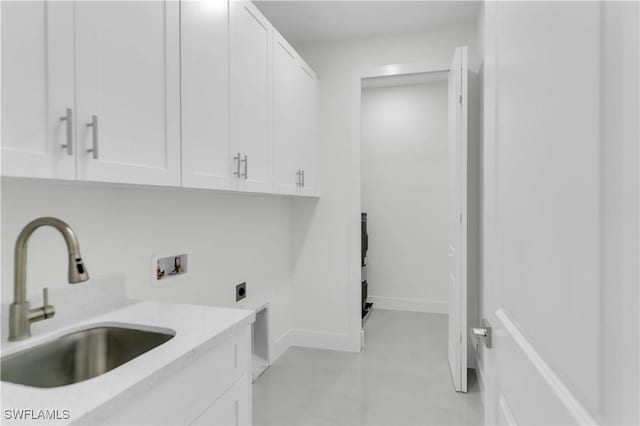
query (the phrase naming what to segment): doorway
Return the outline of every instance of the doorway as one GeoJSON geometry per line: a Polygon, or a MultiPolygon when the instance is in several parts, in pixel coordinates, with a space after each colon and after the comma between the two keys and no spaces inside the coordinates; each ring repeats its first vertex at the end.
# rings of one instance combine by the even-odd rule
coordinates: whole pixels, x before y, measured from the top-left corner
{"type": "Polygon", "coordinates": [[[368,247],[363,247],[366,262],[364,274],[368,303],[372,303],[375,308],[447,314],[448,310],[448,178],[448,143],[447,72],[431,72],[407,75],[367,78],[362,83],[361,128],[361,197],[362,215],[367,221],[368,247]]]}
{"type": "Polygon", "coordinates": [[[448,340],[448,358],[454,390],[465,392],[467,387],[468,314],[467,291],[467,112],[468,105],[466,47],[456,49],[451,64],[422,64],[390,65],[354,72],[352,89],[353,113],[351,155],[351,208],[352,332],[359,332],[361,347],[365,347],[365,333],[362,327],[363,303],[373,303],[373,311],[377,308],[449,313],[448,340]],[[361,234],[363,212],[367,213],[367,227],[369,238],[367,257],[363,262],[365,244],[361,234]]]}

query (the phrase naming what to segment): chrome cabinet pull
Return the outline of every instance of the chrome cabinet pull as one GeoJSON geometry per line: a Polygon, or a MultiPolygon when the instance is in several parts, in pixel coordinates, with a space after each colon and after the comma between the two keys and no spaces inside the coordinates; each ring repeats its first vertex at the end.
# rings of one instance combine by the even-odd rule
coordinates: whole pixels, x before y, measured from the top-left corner
{"type": "Polygon", "coordinates": [[[296,175],[296,186],[298,186],[298,188],[301,184],[301,170],[297,170],[296,175]]]}
{"type": "Polygon", "coordinates": [[[60,146],[63,148],[66,148],[67,154],[69,156],[73,155],[73,116],[71,108],[67,108],[64,116],[60,117],[60,121],[66,122],[66,144],[60,146]]]}
{"type": "Polygon", "coordinates": [[[304,189],[305,183],[305,172],[303,169],[301,172],[301,185],[304,189]]]}
{"type": "Polygon", "coordinates": [[[98,117],[93,114],[91,122],[86,124],[86,126],[92,128],[92,148],[88,149],[87,148],[87,152],[92,154],[93,159],[98,159],[98,117]]]}
{"type": "Polygon", "coordinates": [[[245,155],[243,160],[242,161],[244,164],[244,172],[241,176],[245,179],[249,178],[248,177],[248,157],[249,156],[245,155]]]}
{"type": "Polygon", "coordinates": [[[233,173],[234,176],[238,178],[242,177],[241,176],[240,169],[241,171],[241,154],[238,152],[236,156],[233,157],[233,159],[236,163],[236,169],[233,173]]]}

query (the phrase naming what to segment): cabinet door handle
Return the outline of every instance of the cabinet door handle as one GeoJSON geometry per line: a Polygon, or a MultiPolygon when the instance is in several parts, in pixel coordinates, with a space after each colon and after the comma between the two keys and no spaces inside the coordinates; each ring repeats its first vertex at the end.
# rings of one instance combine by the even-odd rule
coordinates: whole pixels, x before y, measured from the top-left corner
{"type": "Polygon", "coordinates": [[[64,116],[60,117],[60,121],[66,122],[66,144],[60,146],[63,148],[66,148],[67,154],[69,156],[73,155],[73,116],[71,108],[67,108],[64,116]]]}
{"type": "Polygon", "coordinates": [[[241,176],[245,179],[249,178],[248,177],[248,157],[249,156],[245,155],[243,160],[242,161],[244,164],[244,172],[241,176]]]}
{"type": "Polygon", "coordinates": [[[98,159],[98,117],[95,115],[92,116],[92,121],[85,126],[92,128],[92,148],[88,149],[87,148],[87,152],[92,154],[93,159],[98,159]]]}
{"type": "Polygon", "coordinates": [[[233,159],[236,163],[236,169],[233,173],[234,176],[238,178],[242,177],[241,176],[240,169],[241,171],[241,154],[238,152],[236,156],[233,157],[233,159]]]}
{"type": "Polygon", "coordinates": [[[301,172],[301,176],[302,180],[301,183],[301,185],[304,189],[305,183],[305,172],[303,169],[301,172]]]}

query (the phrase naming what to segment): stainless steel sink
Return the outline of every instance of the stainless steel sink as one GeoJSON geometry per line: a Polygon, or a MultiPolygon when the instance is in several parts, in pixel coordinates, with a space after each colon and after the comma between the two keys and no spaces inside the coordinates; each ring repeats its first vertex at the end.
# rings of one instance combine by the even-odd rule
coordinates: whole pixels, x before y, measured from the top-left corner
{"type": "Polygon", "coordinates": [[[1,380],[17,384],[43,388],[58,387],[83,381],[103,374],[121,365],[170,340],[175,335],[163,332],[149,331],[113,326],[99,326],[68,334],[49,342],[1,358],[1,380]]]}

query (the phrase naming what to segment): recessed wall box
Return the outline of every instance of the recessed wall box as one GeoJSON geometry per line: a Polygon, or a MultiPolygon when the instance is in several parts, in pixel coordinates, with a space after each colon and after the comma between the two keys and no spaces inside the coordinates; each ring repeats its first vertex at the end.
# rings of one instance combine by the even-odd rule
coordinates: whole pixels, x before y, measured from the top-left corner
{"type": "Polygon", "coordinates": [[[179,281],[178,278],[180,278],[187,274],[189,270],[189,263],[188,254],[183,251],[177,251],[173,254],[168,254],[164,253],[160,254],[155,254],[152,258],[152,283],[157,284],[162,284],[179,281]]]}

